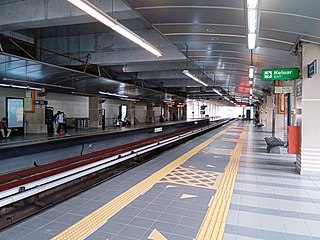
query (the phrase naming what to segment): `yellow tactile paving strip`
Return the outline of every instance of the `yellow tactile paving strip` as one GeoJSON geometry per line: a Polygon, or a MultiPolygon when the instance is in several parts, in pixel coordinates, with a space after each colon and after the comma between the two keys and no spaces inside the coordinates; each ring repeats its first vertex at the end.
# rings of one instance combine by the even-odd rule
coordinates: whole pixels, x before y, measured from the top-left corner
{"type": "Polygon", "coordinates": [[[62,232],[56,236],[51,239],[54,240],[79,240],[85,238],[104,224],[113,216],[136,198],[160,180],[179,166],[185,162],[223,134],[232,127],[230,126],[217,134],[194,148],[160,170],[133,187],[112,200],[103,206],[81,220],[62,232]]]}
{"type": "Polygon", "coordinates": [[[178,167],[170,173],[160,180],[160,182],[166,182],[174,184],[178,184],[191,186],[205,188],[211,189],[215,189],[216,185],[215,183],[217,182],[219,178],[223,174],[217,172],[209,171],[202,170],[193,168],[189,168],[181,167],[182,166],[178,167]]]}
{"type": "Polygon", "coordinates": [[[204,219],[197,235],[196,240],[221,240],[223,236],[225,226],[230,204],[236,176],[241,155],[243,145],[246,134],[247,128],[245,128],[242,133],[240,137],[239,141],[231,157],[221,181],[221,182],[216,192],[213,200],[210,206],[204,219]]]}

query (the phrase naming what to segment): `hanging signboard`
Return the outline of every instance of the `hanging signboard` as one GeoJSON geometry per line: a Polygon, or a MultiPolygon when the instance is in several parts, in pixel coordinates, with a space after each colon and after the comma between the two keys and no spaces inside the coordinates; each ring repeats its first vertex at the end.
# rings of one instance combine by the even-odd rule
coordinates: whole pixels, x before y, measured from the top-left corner
{"type": "Polygon", "coordinates": [[[38,105],[48,105],[48,100],[41,100],[37,99],[36,101],[35,99],[35,104],[38,105]]]}
{"type": "Polygon", "coordinates": [[[283,80],[292,80],[299,79],[300,77],[300,69],[298,68],[279,68],[275,69],[262,69],[261,79],[264,81],[283,80]]]}
{"type": "Polygon", "coordinates": [[[317,73],[317,60],[315,60],[310,64],[308,66],[308,78],[310,78],[317,73]]]}
{"type": "Polygon", "coordinates": [[[301,97],[302,95],[302,82],[300,79],[298,82],[297,80],[296,91],[296,95],[297,97],[301,97]]]}
{"type": "Polygon", "coordinates": [[[290,86],[283,86],[282,89],[282,93],[285,94],[293,92],[292,91],[292,87],[290,86]]]}
{"type": "Polygon", "coordinates": [[[291,93],[292,91],[292,87],[290,86],[275,86],[274,89],[274,93],[277,94],[284,94],[291,93]]]}
{"type": "Polygon", "coordinates": [[[274,89],[274,93],[277,94],[281,94],[282,92],[282,87],[280,86],[275,86],[274,89]]]}

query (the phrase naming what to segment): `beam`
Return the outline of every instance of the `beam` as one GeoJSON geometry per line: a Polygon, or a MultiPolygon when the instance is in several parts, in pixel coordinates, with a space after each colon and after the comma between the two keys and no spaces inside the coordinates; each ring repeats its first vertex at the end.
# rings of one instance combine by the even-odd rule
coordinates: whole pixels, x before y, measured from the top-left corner
{"type": "MultiPolygon", "coordinates": [[[[146,28],[142,30],[136,31],[140,36],[152,43],[162,51],[163,57],[158,58],[126,38],[115,32],[95,34],[89,34],[77,36],[43,38],[38,40],[37,42],[41,42],[41,46],[46,49],[81,59],[90,54],[89,63],[107,66],[118,65],[124,65],[128,63],[143,63],[151,61],[168,61],[185,60],[185,56],[173,45],[170,43],[156,31],[153,29],[148,29],[146,28]]],[[[56,58],[47,52],[43,51],[42,59],[49,59],[51,63],[58,64],[67,64],[60,58],[56,58]]]]}
{"type": "MultiPolygon", "coordinates": [[[[86,23],[91,22],[95,22],[95,20],[65,0],[30,0],[26,1],[13,1],[15,2],[1,1],[4,3],[0,3],[0,16],[3,16],[0,23],[0,31],[9,31],[26,29],[31,28],[40,28],[65,25],[86,23]]],[[[130,19],[135,18],[139,18],[139,16],[133,11],[122,1],[108,1],[93,0],[89,1],[118,20],[130,19]]]]}

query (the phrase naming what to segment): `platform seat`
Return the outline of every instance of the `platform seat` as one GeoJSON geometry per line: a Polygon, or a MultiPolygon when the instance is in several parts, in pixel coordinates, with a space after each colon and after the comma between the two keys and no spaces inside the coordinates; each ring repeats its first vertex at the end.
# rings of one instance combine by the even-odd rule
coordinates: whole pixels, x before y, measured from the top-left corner
{"type": "Polygon", "coordinates": [[[268,153],[270,153],[271,149],[275,147],[283,146],[285,145],[284,141],[279,138],[273,137],[265,137],[265,140],[267,144],[267,149],[268,153]]]}

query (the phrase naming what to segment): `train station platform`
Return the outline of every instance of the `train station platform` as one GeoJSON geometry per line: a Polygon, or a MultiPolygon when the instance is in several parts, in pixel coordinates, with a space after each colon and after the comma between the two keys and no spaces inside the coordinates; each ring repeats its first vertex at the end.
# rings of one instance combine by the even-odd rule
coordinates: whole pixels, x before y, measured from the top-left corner
{"type": "Polygon", "coordinates": [[[81,128],[77,129],[73,128],[67,128],[68,135],[60,136],[56,134],[52,133],[26,134],[17,136],[11,136],[8,138],[4,138],[0,137],[0,149],[9,148],[13,146],[19,146],[22,144],[34,143],[45,142],[61,138],[62,137],[77,137],[94,135],[105,134],[116,132],[121,132],[140,129],[151,128],[162,126],[169,126],[185,124],[185,123],[198,121],[202,121],[205,119],[188,119],[190,120],[178,121],[169,121],[161,123],[141,123],[133,125],[128,126],[120,127],[114,125],[110,126],[106,126],[105,129],[99,128],[81,128]]]}
{"type": "Polygon", "coordinates": [[[283,149],[279,154],[267,153],[264,137],[268,137],[270,133],[254,127],[252,123],[236,121],[197,137],[162,154],[145,163],[92,188],[55,206],[0,232],[0,239],[7,240],[17,239],[32,240],[36,239],[73,240],[86,239],[90,240],[97,239],[131,240],[135,239],[166,240],[182,240],[203,239],[207,240],[226,239],[273,239],[300,239],[320,239],[320,177],[299,176],[295,171],[294,157],[285,153],[283,149]]]}

